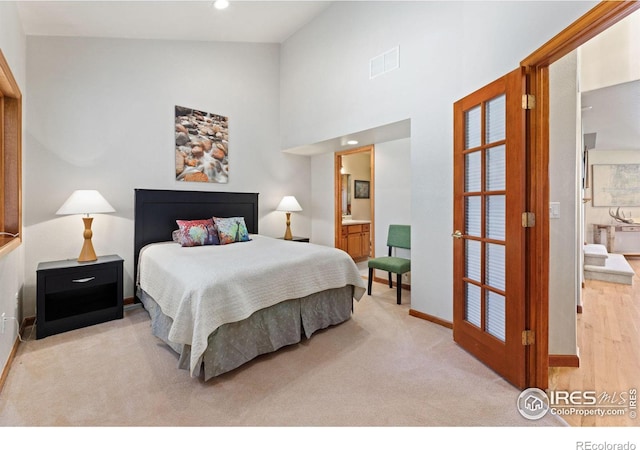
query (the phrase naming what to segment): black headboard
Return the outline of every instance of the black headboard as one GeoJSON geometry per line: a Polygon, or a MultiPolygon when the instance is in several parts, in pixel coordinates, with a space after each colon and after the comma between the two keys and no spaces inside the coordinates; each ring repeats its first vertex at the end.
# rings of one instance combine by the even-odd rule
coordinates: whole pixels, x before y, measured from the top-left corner
{"type": "MultiPolygon", "coordinates": [[[[258,234],[258,193],[210,192],[202,191],[164,190],[135,189],[134,252],[134,283],[137,278],[137,271],[138,259],[140,251],[145,245],[156,242],[171,241],[171,232],[177,228],[176,219],[192,220],[214,217],[244,217],[249,233],[258,234]]],[[[134,285],[134,296],[136,292],[136,286],[134,285]]]]}

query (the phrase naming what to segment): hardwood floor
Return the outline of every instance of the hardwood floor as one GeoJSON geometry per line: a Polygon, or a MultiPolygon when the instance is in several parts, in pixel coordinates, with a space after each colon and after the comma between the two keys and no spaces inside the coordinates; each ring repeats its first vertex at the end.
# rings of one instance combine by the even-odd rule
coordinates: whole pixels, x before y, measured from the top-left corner
{"type": "MultiPolygon", "coordinates": [[[[605,392],[612,396],[622,394],[628,396],[630,390],[640,388],[640,258],[627,258],[636,273],[631,286],[586,279],[583,291],[583,311],[578,316],[577,339],[579,350],[580,368],[549,368],[549,386],[550,390],[585,391],[595,391],[598,396],[605,392]]],[[[628,409],[623,416],[612,416],[562,415],[570,426],[640,426],[640,420],[628,409]]],[[[626,406],[630,403],[627,397],[626,406]]]]}

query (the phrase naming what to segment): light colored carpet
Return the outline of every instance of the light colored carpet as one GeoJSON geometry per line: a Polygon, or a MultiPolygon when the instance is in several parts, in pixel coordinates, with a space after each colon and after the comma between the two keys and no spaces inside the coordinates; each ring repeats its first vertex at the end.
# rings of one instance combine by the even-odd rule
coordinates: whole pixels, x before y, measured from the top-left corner
{"type": "Polygon", "coordinates": [[[565,426],[566,422],[549,415],[538,421],[529,421],[520,416],[515,406],[519,391],[456,345],[448,329],[408,315],[410,292],[403,291],[403,305],[395,305],[395,290],[374,282],[374,295],[362,297],[349,321],[318,333],[302,343],[259,358],[232,372],[206,383],[176,368],[177,356],[151,334],[148,314],[141,308],[129,309],[122,319],[21,344],[0,397],[0,424],[6,426],[257,426],[353,426],[445,426],[565,426]]]}

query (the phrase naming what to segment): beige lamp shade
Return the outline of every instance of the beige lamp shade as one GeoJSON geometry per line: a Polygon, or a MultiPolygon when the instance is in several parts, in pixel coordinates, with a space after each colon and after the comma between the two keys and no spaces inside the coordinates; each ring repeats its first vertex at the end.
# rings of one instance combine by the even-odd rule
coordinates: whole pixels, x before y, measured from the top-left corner
{"type": "Polygon", "coordinates": [[[97,190],[76,190],[71,195],[63,204],[56,213],[58,215],[84,214],[88,215],[94,213],[110,213],[115,212],[114,208],[107,201],[97,190]]]}
{"type": "Polygon", "coordinates": [[[277,210],[286,212],[286,229],[284,237],[285,240],[292,240],[293,236],[290,227],[290,218],[291,212],[303,211],[300,205],[294,196],[285,196],[281,201],[276,209],[277,210]]]}
{"type": "Polygon", "coordinates": [[[76,190],[71,195],[55,213],[59,215],[86,214],[83,218],[84,226],[84,243],[78,261],[83,262],[95,261],[97,258],[91,241],[92,235],[91,225],[93,220],[89,215],[95,213],[111,213],[116,211],[97,190],[76,190]]]}
{"type": "Polygon", "coordinates": [[[300,205],[294,196],[285,196],[278,205],[277,210],[280,211],[290,212],[294,212],[303,211],[300,205]]]}

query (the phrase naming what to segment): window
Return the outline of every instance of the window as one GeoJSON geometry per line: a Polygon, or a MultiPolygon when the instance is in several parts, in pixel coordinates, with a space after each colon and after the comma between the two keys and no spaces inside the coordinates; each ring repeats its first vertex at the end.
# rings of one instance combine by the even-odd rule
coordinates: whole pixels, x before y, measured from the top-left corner
{"type": "Polygon", "coordinates": [[[7,253],[18,246],[21,241],[22,225],[21,202],[21,152],[22,106],[22,98],[21,93],[1,50],[0,51],[0,255],[7,253]]]}

